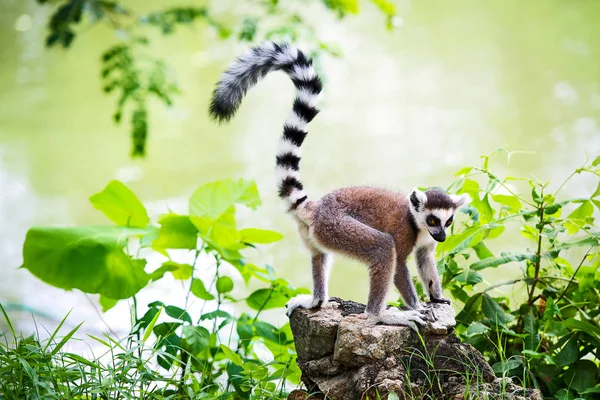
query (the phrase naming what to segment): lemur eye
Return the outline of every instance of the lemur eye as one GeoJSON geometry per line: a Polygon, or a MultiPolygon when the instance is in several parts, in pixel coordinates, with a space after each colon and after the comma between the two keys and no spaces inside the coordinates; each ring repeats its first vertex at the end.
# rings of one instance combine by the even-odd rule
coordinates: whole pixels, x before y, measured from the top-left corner
{"type": "Polygon", "coordinates": [[[429,218],[427,221],[428,225],[433,226],[435,226],[437,221],[436,220],[435,218],[429,218]]]}
{"type": "Polygon", "coordinates": [[[445,227],[449,227],[452,223],[453,222],[453,218],[451,218],[453,217],[449,218],[447,222],[445,223],[445,227]]]}

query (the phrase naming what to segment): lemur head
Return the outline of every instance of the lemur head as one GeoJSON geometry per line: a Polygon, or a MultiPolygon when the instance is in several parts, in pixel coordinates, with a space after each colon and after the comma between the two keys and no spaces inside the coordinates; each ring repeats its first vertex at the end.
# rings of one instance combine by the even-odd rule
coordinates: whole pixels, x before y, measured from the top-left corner
{"type": "Polygon", "coordinates": [[[449,195],[439,189],[430,189],[424,192],[414,188],[409,197],[409,203],[410,209],[419,230],[427,230],[434,239],[439,242],[445,241],[446,237],[446,229],[452,224],[455,211],[460,207],[469,203],[471,199],[468,194],[458,195],[449,195]]]}

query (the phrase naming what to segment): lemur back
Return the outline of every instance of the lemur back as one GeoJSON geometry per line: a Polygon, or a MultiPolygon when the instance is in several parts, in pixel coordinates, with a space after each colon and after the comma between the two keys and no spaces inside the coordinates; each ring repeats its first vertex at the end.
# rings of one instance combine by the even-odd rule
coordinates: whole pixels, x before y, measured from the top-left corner
{"type": "Polygon", "coordinates": [[[445,229],[451,224],[455,210],[468,201],[468,197],[449,195],[438,189],[431,189],[425,192],[414,189],[409,196],[383,189],[367,187],[349,187],[333,191],[317,201],[309,201],[300,180],[299,167],[301,156],[300,148],[307,135],[307,126],[320,111],[315,107],[323,84],[313,68],[312,61],[299,50],[286,44],[267,43],[253,48],[245,55],[237,59],[223,74],[214,91],[209,114],[219,122],[229,121],[237,111],[246,92],[270,71],[283,71],[290,77],[297,90],[291,113],[285,121],[276,156],[276,170],[279,195],[297,221],[300,235],[312,255],[313,295],[299,295],[287,303],[289,316],[297,308],[312,308],[326,306],[328,302],[327,283],[332,260],[331,253],[335,252],[363,261],[369,268],[369,297],[365,316],[384,323],[410,326],[416,329],[415,323],[423,324],[426,310],[420,303],[406,264],[407,258],[414,249],[420,277],[433,302],[450,302],[443,297],[434,257],[435,243],[446,239],[445,229]],[[384,311],[385,296],[392,280],[410,310],[403,312],[384,311]]]}

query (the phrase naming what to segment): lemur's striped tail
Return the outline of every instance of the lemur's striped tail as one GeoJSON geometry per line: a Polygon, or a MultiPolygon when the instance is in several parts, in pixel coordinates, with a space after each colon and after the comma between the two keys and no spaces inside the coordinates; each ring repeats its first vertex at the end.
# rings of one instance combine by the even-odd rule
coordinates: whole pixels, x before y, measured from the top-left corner
{"type": "Polygon", "coordinates": [[[311,59],[307,57],[299,50],[286,44],[268,43],[255,47],[245,55],[239,58],[224,72],[215,89],[209,111],[212,118],[220,122],[229,121],[237,111],[246,92],[269,72],[281,70],[287,73],[292,80],[297,90],[291,113],[284,124],[283,135],[280,139],[277,152],[276,163],[277,182],[279,189],[279,195],[287,204],[290,210],[294,210],[307,200],[299,175],[299,165],[301,154],[300,148],[307,134],[306,127],[319,112],[316,106],[318,96],[322,89],[322,84],[313,67],[311,59]]]}

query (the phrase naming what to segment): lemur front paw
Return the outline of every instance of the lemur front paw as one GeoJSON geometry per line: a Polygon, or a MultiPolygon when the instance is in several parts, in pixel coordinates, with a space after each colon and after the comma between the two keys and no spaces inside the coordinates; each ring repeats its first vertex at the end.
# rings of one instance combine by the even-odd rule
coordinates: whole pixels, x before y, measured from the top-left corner
{"type": "Polygon", "coordinates": [[[299,295],[289,300],[286,304],[287,311],[286,312],[286,316],[290,317],[295,309],[298,308],[311,309],[319,307],[324,307],[327,303],[327,299],[314,298],[310,295],[302,294],[304,295],[299,295]]]}
{"type": "Polygon", "coordinates": [[[443,297],[437,298],[430,296],[430,301],[431,303],[446,304],[450,305],[451,303],[451,301],[450,300],[443,297]]]}

